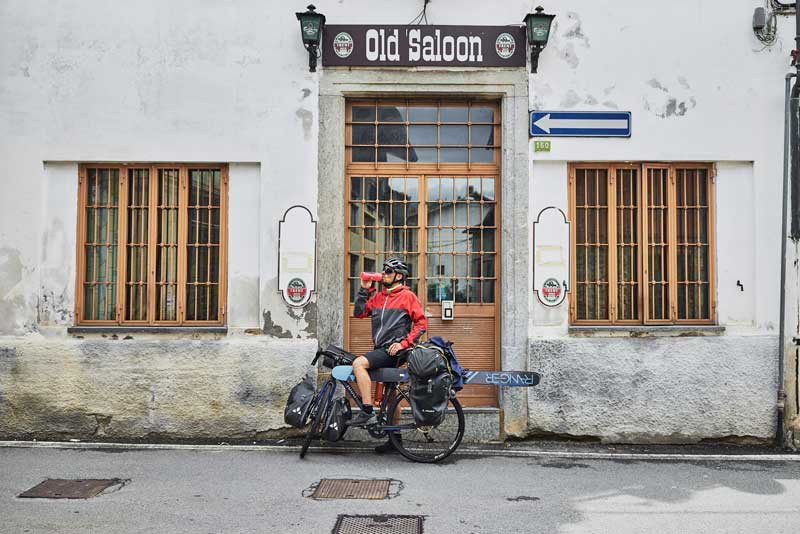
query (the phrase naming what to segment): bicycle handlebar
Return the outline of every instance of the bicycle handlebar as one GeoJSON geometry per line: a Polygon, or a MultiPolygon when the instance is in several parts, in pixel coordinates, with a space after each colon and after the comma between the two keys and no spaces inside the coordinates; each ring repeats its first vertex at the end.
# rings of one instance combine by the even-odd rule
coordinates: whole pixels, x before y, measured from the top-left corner
{"type": "Polygon", "coordinates": [[[316,364],[320,356],[322,355],[323,351],[320,349],[319,348],[316,352],[315,356],[312,361],[311,364],[312,366],[316,364]]]}

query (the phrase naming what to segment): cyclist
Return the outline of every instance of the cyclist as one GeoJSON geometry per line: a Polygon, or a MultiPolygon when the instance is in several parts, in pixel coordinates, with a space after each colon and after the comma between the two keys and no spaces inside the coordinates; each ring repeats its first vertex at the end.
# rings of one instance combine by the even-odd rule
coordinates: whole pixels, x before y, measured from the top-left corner
{"type": "MultiPolygon", "coordinates": [[[[361,280],[361,288],[356,299],[354,313],[355,317],[360,318],[371,316],[373,342],[375,349],[356,359],[353,363],[353,370],[364,404],[366,408],[350,421],[350,426],[366,426],[377,422],[372,405],[371,381],[367,370],[397,366],[399,353],[413,346],[423,335],[427,328],[427,319],[419,299],[405,284],[410,272],[407,264],[399,258],[387,259],[383,266],[382,290],[378,291],[371,289],[372,282],[361,280]]],[[[391,452],[394,448],[390,441],[376,448],[376,452],[391,452]]]]}

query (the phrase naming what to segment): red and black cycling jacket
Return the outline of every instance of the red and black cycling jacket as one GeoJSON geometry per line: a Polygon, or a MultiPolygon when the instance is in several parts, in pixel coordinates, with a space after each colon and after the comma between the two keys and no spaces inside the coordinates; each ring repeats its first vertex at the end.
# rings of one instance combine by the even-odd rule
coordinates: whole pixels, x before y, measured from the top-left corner
{"type": "Polygon", "coordinates": [[[419,341],[427,329],[427,319],[419,299],[407,286],[400,286],[388,293],[385,288],[377,292],[363,288],[359,290],[355,303],[354,316],[360,318],[371,316],[373,341],[375,348],[385,347],[398,341],[404,348],[409,348],[419,341]]]}

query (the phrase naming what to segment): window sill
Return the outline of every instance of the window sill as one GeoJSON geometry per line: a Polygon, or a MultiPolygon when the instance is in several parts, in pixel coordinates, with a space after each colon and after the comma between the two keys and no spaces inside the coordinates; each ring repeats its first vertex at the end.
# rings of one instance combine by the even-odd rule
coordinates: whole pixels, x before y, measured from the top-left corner
{"type": "Polygon", "coordinates": [[[134,333],[141,334],[227,334],[228,330],[228,326],[73,326],[67,328],[67,334],[130,334],[134,333]]]}
{"type": "Polygon", "coordinates": [[[573,337],[688,337],[722,336],[725,332],[725,327],[716,325],[667,325],[663,326],[570,326],[568,330],[569,335],[573,337]]]}

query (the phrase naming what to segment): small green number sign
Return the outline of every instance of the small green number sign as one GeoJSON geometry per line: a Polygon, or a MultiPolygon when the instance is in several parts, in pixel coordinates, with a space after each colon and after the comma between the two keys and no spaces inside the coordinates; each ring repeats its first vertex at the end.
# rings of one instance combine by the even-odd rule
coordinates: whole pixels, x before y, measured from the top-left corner
{"type": "Polygon", "coordinates": [[[550,152],[551,148],[551,141],[535,141],[535,146],[534,144],[535,152],[550,152]]]}

